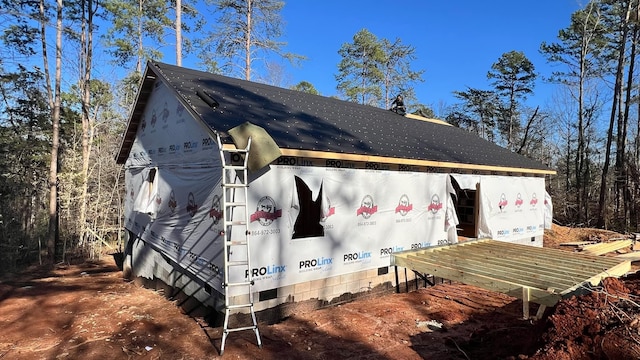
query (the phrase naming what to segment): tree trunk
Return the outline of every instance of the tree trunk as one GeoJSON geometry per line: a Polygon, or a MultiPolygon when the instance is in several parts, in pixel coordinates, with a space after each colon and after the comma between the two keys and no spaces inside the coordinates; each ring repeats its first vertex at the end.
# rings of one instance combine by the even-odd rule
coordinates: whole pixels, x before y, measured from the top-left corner
{"type": "MultiPolygon", "coordinates": [[[[81,1],[82,13],[82,22],[80,36],[80,72],[82,76],[80,83],[80,87],[82,90],[82,112],[81,116],[82,124],[82,167],[80,171],[80,211],[78,224],[78,228],[80,240],[80,245],[84,244],[85,234],[85,221],[87,214],[87,196],[89,160],[89,104],[91,87],[89,83],[91,76],[90,71],[91,67],[89,57],[88,34],[87,27],[88,23],[87,18],[87,1],[81,1]]],[[[91,12],[91,0],[88,0],[89,8],[89,15],[91,12]]]]}
{"type": "Polygon", "coordinates": [[[182,21],[181,16],[182,18],[182,9],[181,0],[176,0],[176,20],[175,24],[176,38],[176,66],[182,66],[182,35],[181,30],[182,24],[181,26],[182,21]]]}
{"type": "Polygon", "coordinates": [[[574,167],[576,203],[576,219],[578,223],[581,223],[586,216],[586,211],[582,207],[584,195],[586,192],[586,178],[583,182],[584,152],[585,154],[584,145],[585,141],[584,136],[585,129],[584,124],[585,109],[584,108],[584,92],[586,47],[583,45],[580,62],[580,73],[578,95],[578,114],[577,136],[576,153],[574,163],[574,167]]]}
{"type": "MultiPolygon", "coordinates": [[[[59,135],[61,96],[60,91],[62,47],[62,35],[63,31],[62,16],[63,5],[62,0],[57,0],[56,43],[56,55],[55,62],[56,66],[55,73],[55,80],[54,101],[52,115],[52,144],[50,164],[49,183],[50,196],[49,197],[49,222],[47,244],[47,261],[52,265],[55,260],[55,246],[57,242],[58,232],[58,217],[57,186],[59,135]]],[[[42,21],[46,21],[43,15],[42,21]]]]}
{"type": "Polygon", "coordinates": [[[602,172],[597,219],[597,226],[603,228],[606,224],[605,220],[606,206],[607,178],[609,171],[611,148],[613,140],[613,134],[618,102],[622,94],[622,84],[626,43],[627,33],[627,26],[630,14],[630,8],[631,4],[629,3],[627,8],[626,17],[621,25],[622,28],[619,40],[618,59],[615,82],[614,93],[610,118],[609,127],[607,134],[606,152],[602,172]]]}
{"type": "MultiPolygon", "coordinates": [[[[629,229],[631,198],[629,188],[627,153],[627,133],[629,121],[629,114],[632,101],[632,96],[631,92],[633,85],[634,69],[636,54],[636,42],[638,38],[638,25],[634,24],[633,32],[631,38],[631,44],[627,82],[626,87],[625,106],[621,124],[619,121],[618,137],[617,142],[618,146],[616,160],[616,165],[618,185],[616,187],[622,194],[622,204],[623,214],[622,218],[625,231],[629,229]]],[[[640,9],[638,6],[636,12],[640,9]]]]}
{"type": "Polygon", "coordinates": [[[520,145],[517,151],[518,154],[522,154],[523,151],[527,144],[528,140],[528,136],[530,131],[533,124],[536,119],[539,109],[539,105],[535,110],[534,112],[527,122],[524,131],[522,140],[520,145]]]}
{"type": "Polygon", "coordinates": [[[252,24],[252,20],[253,0],[247,0],[247,27],[245,30],[245,80],[251,80],[251,40],[252,24]]]}
{"type": "MultiPolygon", "coordinates": [[[[138,16],[137,19],[138,23],[137,24],[137,35],[136,33],[138,43],[136,67],[136,73],[141,75],[142,71],[142,67],[143,51],[144,53],[143,46],[143,21],[141,16],[138,16]]],[[[139,8],[139,14],[143,14],[143,6],[144,0],[139,0],[138,4],[139,8]]]]}

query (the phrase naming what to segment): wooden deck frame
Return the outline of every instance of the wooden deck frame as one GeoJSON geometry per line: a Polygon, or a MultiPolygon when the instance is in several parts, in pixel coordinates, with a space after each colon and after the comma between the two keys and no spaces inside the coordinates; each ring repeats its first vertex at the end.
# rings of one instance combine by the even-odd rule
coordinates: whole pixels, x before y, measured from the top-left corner
{"type": "MultiPolygon", "coordinates": [[[[631,267],[631,260],[574,253],[556,249],[542,248],[493,240],[475,240],[463,243],[395,253],[391,255],[391,265],[404,267],[412,270],[506,294],[523,300],[523,318],[530,318],[529,309],[529,302],[540,304],[542,309],[547,306],[554,306],[560,299],[569,297],[588,284],[595,286],[605,277],[618,277],[628,272],[631,267]]],[[[543,314],[538,310],[537,318],[543,314]]]]}

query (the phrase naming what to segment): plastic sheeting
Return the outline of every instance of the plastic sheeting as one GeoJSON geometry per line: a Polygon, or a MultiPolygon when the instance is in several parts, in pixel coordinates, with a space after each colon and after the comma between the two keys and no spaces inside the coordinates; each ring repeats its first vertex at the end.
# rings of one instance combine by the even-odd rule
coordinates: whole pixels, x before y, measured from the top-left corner
{"type": "Polygon", "coordinates": [[[545,226],[545,191],[544,178],[493,176],[482,176],[479,183],[480,195],[480,215],[478,231],[478,238],[488,238],[506,241],[521,239],[527,237],[543,236],[545,226]]]}
{"type": "MultiPolygon", "coordinates": [[[[451,243],[447,231],[456,224],[447,187],[447,175],[406,172],[285,166],[272,166],[270,170],[250,182],[248,205],[252,271],[257,291],[275,288],[318,279],[388,266],[391,252],[451,243]],[[319,215],[311,223],[317,223],[320,230],[317,234],[307,232],[307,228],[296,228],[296,222],[314,211],[319,215]],[[302,192],[300,186],[312,191],[302,192]]],[[[222,229],[219,179],[213,169],[158,169],[155,182],[157,189],[157,214],[130,212],[127,221],[127,227],[161,252],[222,292],[223,246],[219,233],[222,229]]],[[[128,171],[128,182],[146,190],[148,184],[144,181],[147,171],[128,171]]],[[[239,271],[230,274],[232,281],[241,281],[247,273],[239,271]]],[[[244,228],[231,233],[232,241],[244,237],[244,228]]],[[[240,259],[245,255],[237,250],[231,256],[231,260],[240,259]]],[[[241,216],[237,212],[233,217],[237,219],[241,216]]]]}
{"type": "MultiPolygon", "coordinates": [[[[429,173],[421,171],[397,171],[373,162],[357,168],[350,162],[328,160],[319,166],[314,160],[298,158],[281,159],[269,167],[251,175],[248,199],[251,266],[256,292],[319,279],[389,266],[390,253],[457,242],[454,226],[458,223],[452,199],[449,174],[429,173]]],[[[216,142],[204,127],[196,123],[164,84],[156,82],[126,164],[125,226],[135,235],[158,250],[163,255],[221,292],[224,267],[223,255],[221,187],[222,167],[216,142]]],[[[542,233],[544,221],[544,178],[456,176],[457,182],[469,186],[480,183],[482,235],[507,240],[517,235],[533,236],[542,233]],[[540,204],[534,201],[540,195],[540,204]]],[[[247,273],[237,268],[230,276],[231,281],[243,281],[247,273]]],[[[244,238],[246,228],[231,231],[231,240],[244,238]]],[[[233,249],[231,260],[244,258],[241,249],[233,249]]],[[[239,212],[232,215],[238,220],[239,212]]]]}

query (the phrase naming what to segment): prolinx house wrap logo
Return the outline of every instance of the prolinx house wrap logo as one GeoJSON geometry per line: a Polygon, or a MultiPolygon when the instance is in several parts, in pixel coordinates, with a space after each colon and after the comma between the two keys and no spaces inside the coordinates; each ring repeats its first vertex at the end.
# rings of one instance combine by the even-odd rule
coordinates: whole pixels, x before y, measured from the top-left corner
{"type": "Polygon", "coordinates": [[[516,195],[515,206],[519,208],[524,204],[524,200],[522,198],[521,192],[516,195]]]}
{"type": "Polygon", "coordinates": [[[192,217],[195,215],[198,210],[199,207],[195,200],[195,196],[191,191],[188,195],[188,203],[186,207],[186,210],[188,214],[192,217]]]}
{"type": "Polygon", "coordinates": [[[184,112],[184,108],[179,102],[176,108],[176,113],[178,117],[182,118],[184,112]]]}
{"type": "Polygon", "coordinates": [[[378,209],[378,206],[374,204],[373,196],[369,195],[364,196],[364,197],[361,202],[361,206],[357,209],[357,216],[361,216],[365,219],[369,219],[372,215],[376,213],[378,209]]]}
{"type": "Polygon", "coordinates": [[[262,226],[269,226],[273,221],[282,216],[282,209],[277,209],[276,203],[273,198],[268,196],[264,196],[258,201],[257,208],[255,213],[251,214],[250,218],[250,222],[258,221],[262,226]]]}
{"type": "Polygon", "coordinates": [[[175,194],[173,190],[171,190],[169,199],[168,204],[168,206],[170,210],[171,215],[174,215],[177,207],[177,202],[175,196],[175,194]]]}
{"type": "Polygon", "coordinates": [[[212,201],[212,203],[211,208],[209,212],[209,216],[212,220],[213,221],[213,225],[217,225],[222,218],[223,214],[220,203],[220,196],[218,195],[214,195],[212,201]]]}
{"type": "Polygon", "coordinates": [[[531,207],[536,207],[538,202],[537,195],[536,193],[532,193],[530,202],[529,203],[531,207]]]}
{"type": "Polygon", "coordinates": [[[498,204],[500,211],[504,211],[508,203],[506,196],[503,192],[500,196],[500,198],[498,204]]]}
{"type": "Polygon", "coordinates": [[[429,204],[427,208],[427,210],[433,214],[435,214],[439,212],[442,208],[442,203],[438,195],[434,194],[431,198],[431,202],[429,204]]]}
{"type": "Polygon", "coordinates": [[[413,204],[411,204],[409,199],[407,195],[403,194],[400,198],[397,206],[395,210],[395,213],[399,213],[403,217],[407,215],[407,213],[413,210],[413,204]]]}
{"type": "Polygon", "coordinates": [[[152,113],[151,123],[150,123],[152,127],[155,127],[155,125],[157,121],[157,116],[155,108],[152,113]]]}
{"type": "Polygon", "coordinates": [[[167,121],[170,115],[167,102],[165,100],[164,107],[161,113],[162,117],[163,123],[167,123],[167,121]]]}

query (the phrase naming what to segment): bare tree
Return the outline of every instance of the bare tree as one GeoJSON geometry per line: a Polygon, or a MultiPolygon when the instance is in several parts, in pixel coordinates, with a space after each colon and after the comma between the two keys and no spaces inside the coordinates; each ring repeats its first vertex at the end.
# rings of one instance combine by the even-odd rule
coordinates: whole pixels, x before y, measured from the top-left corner
{"type": "Polygon", "coordinates": [[[607,179],[609,170],[611,149],[613,140],[613,134],[616,116],[616,112],[618,111],[623,89],[623,81],[625,61],[625,54],[628,35],[628,25],[630,17],[632,2],[625,3],[626,9],[621,15],[621,20],[618,25],[619,29],[616,41],[617,47],[614,51],[618,56],[615,77],[614,94],[612,100],[609,127],[607,133],[607,141],[605,149],[606,153],[602,171],[599,201],[597,213],[597,221],[596,223],[598,227],[605,227],[606,200],[607,196],[607,179]]]}
{"type": "Polygon", "coordinates": [[[94,120],[91,116],[89,108],[91,100],[91,75],[92,67],[94,27],[93,18],[96,11],[93,0],[82,0],[81,5],[81,55],[80,57],[82,78],[80,84],[82,95],[81,99],[82,109],[81,119],[82,123],[82,159],[81,182],[80,212],[79,227],[81,245],[85,235],[85,229],[87,202],[88,180],[88,173],[91,150],[90,148],[93,135],[92,132],[94,120]]]}
{"type": "MultiPolygon", "coordinates": [[[[49,95],[52,112],[52,122],[51,153],[49,179],[49,227],[47,241],[47,261],[52,264],[55,260],[55,248],[58,236],[58,201],[57,197],[59,134],[61,98],[61,88],[62,48],[63,20],[62,16],[63,12],[63,4],[62,0],[57,0],[56,17],[56,44],[55,67],[55,83],[53,91],[51,89],[51,84],[47,69],[46,84],[49,94],[53,94],[53,101],[49,95]]],[[[45,12],[45,7],[44,0],[40,0],[41,18],[41,32],[43,51],[43,58],[45,66],[48,70],[48,59],[46,49],[46,36],[45,31],[47,18],[45,12]]]]}
{"type": "Polygon", "coordinates": [[[586,90],[590,81],[599,77],[599,60],[606,42],[602,22],[602,16],[596,2],[591,2],[587,7],[572,14],[571,24],[565,29],[560,30],[558,35],[559,43],[543,43],[540,50],[547,57],[548,61],[562,64],[566,66],[566,70],[554,72],[548,80],[557,83],[562,84],[575,89],[575,98],[577,103],[576,114],[576,149],[573,158],[574,191],[576,203],[576,219],[578,223],[588,218],[589,188],[589,152],[586,135],[589,130],[588,123],[594,116],[597,106],[597,101],[588,102],[586,90]]]}

